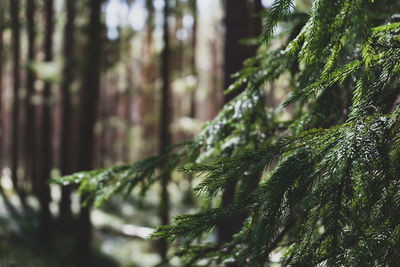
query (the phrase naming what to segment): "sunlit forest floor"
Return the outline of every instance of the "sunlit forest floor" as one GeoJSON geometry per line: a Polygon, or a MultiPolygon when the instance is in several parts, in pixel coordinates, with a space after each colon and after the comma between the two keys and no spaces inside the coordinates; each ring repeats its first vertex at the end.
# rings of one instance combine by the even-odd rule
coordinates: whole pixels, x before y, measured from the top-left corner
{"type": "MultiPolygon", "coordinates": [[[[154,187],[143,198],[138,191],[128,197],[119,196],[106,203],[102,208],[92,210],[91,218],[94,228],[93,253],[93,266],[153,266],[161,261],[157,251],[156,241],[147,239],[149,235],[159,223],[157,215],[158,205],[158,188],[154,187]]],[[[42,249],[39,240],[37,211],[39,206],[36,198],[27,195],[25,208],[10,186],[10,179],[7,175],[3,175],[1,182],[5,191],[1,192],[0,201],[0,252],[0,266],[72,266],[75,260],[74,256],[75,240],[73,228],[68,232],[61,231],[60,223],[55,219],[53,241],[49,249],[42,249]]],[[[191,193],[187,190],[188,186],[186,181],[171,183],[170,190],[173,210],[171,212],[172,216],[192,211],[196,205],[191,193]]],[[[58,214],[59,187],[52,186],[52,195],[54,200],[51,204],[52,216],[56,219],[58,214]]],[[[79,204],[78,196],[73,195],[73,210],[77,212],[79,204]]]]}

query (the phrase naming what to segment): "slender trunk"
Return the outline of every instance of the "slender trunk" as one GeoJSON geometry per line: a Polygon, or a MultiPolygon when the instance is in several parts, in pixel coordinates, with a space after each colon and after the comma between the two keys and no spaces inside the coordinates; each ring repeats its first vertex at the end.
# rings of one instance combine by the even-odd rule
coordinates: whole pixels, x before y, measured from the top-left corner
{"type": "Polygon", "coordinates": [[[143,129],[142,138],[150,145],[141,146],[141,155],[148,156],[155,153],[155,146],[154,142],[157,137],[154,133],[156,132],[153,118],[151,117],[155,108],[155,101],[154,86],[156,71],[155,73],[154,50],[154,33],[155,25],[154,18],[155,10],[152,0],[146,0],[146,9],[148,13],[146,24],[146,34],[143,55],[145,55],[141,77],[142,77],[140,96],[137,107],[138,107],[138,113],[143,115],[139,117],[139,122],[143,129]]]}
{"type": "MultiPolygon", "coordinates": [[[[264,8],[263,8],[261,0],[254,0],[254,2],[251,8],[249,29],[248,30],[249,38],[254,38],[259,37],[259,36],[262,32],[262,18],[261,14],[264,8]]],[[[250,45],[248,48],[248,57],[251,57],[255,55],[259,46],[258,43],[257,43],[250,45]]]]}
{"type": "Polygon", "coordinates": [[[153,52],[153,44],[154,40],[153,35],[155,26],[154,19],[154,8],[153,1],[151,0],[146,0],[146,8],[148,12],[146,31],[146,49],[147,55],[150,55],[150,59],[153,52]]]}
{"type": "Polygon", "coordinates": [[[255,0],[254,3],[254,13],[253,17],[254,25],[254,37],[255,37],[259,36],[262,32],[263,21],[262,20],[262,14],[261,14],[264,9],[262,4],[262,0],[255,0]]]}
{"type": "MultiPolygon", "coordinates": [[[[238,0],[236,1],[226,1],[226,13],[225,15],[226,29],[224,61],[224,89],[228,88],[234,81],[231,76],[242,68],[244,60],[250,56],[254,55],[257,50],[253,47],[246,47],[240,44],[240,41],[245,38],[257,37],[260,33],[256,33],[253,29],[261,30],[258,20],[261,19],[254,13],[262,11],[256,9],[261,7],[261,3],[257,0],[252,8],[253,14],[249,11],[249,0],[238,0]]],[[[232,240],[234,234],[240,230],[243,222],[243,216],[239,215],[234,218],[229,218],[228,220],[221,223],[217,230],[218,238],[219,242],[228,242],[232,240]]],[[[222,195],[222,207],[228,206],[234,202],[238,179],[233,179],[226,187],[222,195]]],[[[226,103],[230,101],[239,94],[240,94],[242,90],[237,90],[237,91],[224,96],[224,102],[226,103]]]]}
{"type": "MultiPolygon", "coordinates": [[[[88,41],[86,49],[86,54],[87,59],[85,63],[83,82],[81,92],[80,115],[81,119],[80,124],[80,151],[79,170],[89,170],[93,168],[94,136],[94,130],[97,114],[100,82],[101,48],[101,0],[91,0],[88,2],[90,10],[90,20],[87,28],[88,36],[88,41]]],[[[80,258],[79,265],[84,266],[89,266],[91,259],[91,246],[92,228],[90,220],[90,204],[81,208],[78,223],[77,251],[80,258]]]]}
{"type": "MultiPolygon", "coordinates": [[[[192,75],[196,78],[196,82],[198,78],[197,65],[196,59],[197,41],[197,0],[190,0],[189,4],[190,4],[191,13],[193,18],[192,35],[191,46],[191,63],[190,61],[191,67],[191,71],[192,75]]],[[[195,99],[197,84],[195,89],[194,87],[191,93],[191,104],[189,117],[194,118],[195,118],[196,112],[196,97],[195,99]]]]}
{"type": "MultiPolygon", "coordinates": [[[[70,174],[74,171],[72,161],[73,134],[72,127],[72,109],[70,88],[73,81],[74,53],[75,9],[75,0],[67,0],[66,3],[67,21],[64,30],[64,45],[63,49],[64,61],[63,79],[61,87],[62,95],[62,118],[60,161],[61,174],[66,175],[70,174]]],[[[65,226],[68,226],[72,218],[71,207],[71,186],[64,186],[61,191],[60,212],[60,219],[65,226]]]]}
{"type": "Polygon", "coordinates": [[[119,81],[121,76],[120,75],[119,71],[114,72],[116,73],[112,73],[111,84],[111,88],[110,92],[111,94],[109,104],[108,120],[110,133],[110,141],[107,155],[108,153],[110,160],[110,164],[114,165],[115,163],[116,165],[117,157],[118,153],[117,152],[116,139],[117,141],[117,133],[118,131],[117,126],[114,122],[113,124],[114,119],[118,116],[118,113],[116,108],[118,105],[117,103],[119,91],[119,81]]]}
{"type": "MultiPolygon", "coordinates": [[[[52,151],[51,119],[51,84],[47,81],[44,86],[43,97],[42,129],[41,135],[42,141],[41,161],[39,183],[40,220],[40,224],[42,239],[45,245],[49,245],[52,236],[50,226],[51,228],[51,216],[49,206],[51,199],[49,186],[47,182],[51,177],[50,176],[52,165],[52,151]]],[[[54,27],[53,14],[53,0],[45,0],[45,35],[44,46],[45,62],[51,62],[53,58],[53,39],[52,41],[54,27]]]]}
{"type": "MultiPolygon", "coordinates": [[[[171,117],[171,111],[170,104],[171,106],[170,78],[169,71],[170,57],[169,25],[168,21],[169,13],[169,1],[165,0],[164,11],[163,36],[164,46],[161,55],[161,75],[163,83],[161,94],[160,133],[159,154],[161,155],[165,153],[167,148],[171,143],[170,123],[171,117]]],[[[171,174],[168,172],[163,172],[161,179],[161,189],[160,212],[161,225],[165,225],[169,224],[169,219],[170,215],[169,212],[170,206],[169,199],[168,186],[171,174]]],[[[166,239],[162,239],[159,243],[160,254],[163,260],[166,260],[167,252],[168,248],[166,239]]]]}
{"type": "Polygon", "coordinates": [[[10,12],[11,18],[12,38],[13,74],[13,97],[12,120],[12,140],[11,163],[12,181],[15,189],[18,190],[18,172],[19,162],[18,164],[19,157],[18,153],[19,133],[19,100],[20,78],[20,37],[19,2],[20,1],[10,0],[10,12]]]}
{"type": "MultiPolygon", "coordinates": [[[[190,59],[191,73],[196,79],[196,85],[191,89],[190,96],[190,104],[189,117],[195,120],[196,112],[196,97],[197,81],[198,77],[196,57],[197,39],[197,0],[190,0],[189,3],[190,11],[193,18],[192,34],[191,39],[191,57],[190,59]]],[[[192,186],[193,176],[192,174],[186,174],[186,178],[188,181],[188,187],[185,193],[184,198],[184,202],[189,204],[194,202],[192,186]]]]}
{"type": "Polygon", "coordinates": [[[35,84],[35,75],[30,65],[32,63],[35,61],[35,11],[36,7],[35,4],[35,0],[27,0],[26,7],[27,28],[28,40],[28,61],[26,69],[26,86],[27,90],[25,106],[25,122],[26,120],[25,129],[26,127],[25,136],[25,142],[24,146],[25,150],[25,160],[26,172],[25,172],[27,181],[30,181],[32,188],[35,188],[37,177],[37,167],[35,145],[36,141],[35,132],[35,124],[36,110],[35,106],[32,102],[32,99],[35,93],[34,82],[35,84]]]}
{"type": "Polygon", "coordinates": [[[109,136],[109,132],[108,121],[107,122],[108,116],[108,105],[110,99],[109,98],[109,87],[110,89],[109,82],[108,73],[104,73],[103,78],[103,83],[105,85],[101,88],[100,95],[100,100],[99,116],[102,124],[101,141],[101,148],[99,149],[101,154],[99,158],[98,164],[102,166],[106,166],[108,161],[107,154],[109,144],[108,140],[109,136]]]}
{"type": "Polygon", "coordinates": [[[181,30],[183,25],[182,24],[182,20],[183,14],[182,10],[181,1],[177,0],[175,0],[175,4],[173,12],[173,14],[175,18],[175,26],[174,33],[170,35],[174,38],[169,42],[173,44],[172,54],[173,56],[173,60],[171,60],[171,66],[170,66],[173,71],[172,73],[178,73],[179,77],[183,75],[184,57],[184,41],[182,40],[182,36],[179,36],[179,30],[181,30]]]}
{"type": "MultiPolygon", "coordinates": [[[[4,24],[4,16],[1,16],[0,19],[0,174],[2,170],[3,156],[3,142],[4,132],[2,116],[3,114],[3,107],[2,103],[3,99],[2,100],[3,92],[3,69],[5,58],[3,49],[4,45],[3,42],[4,42],[3,38],[4,24]]],[[[5,5],[4,1],[0,1],[0,14],[4,14],[5,10],[5,5]]]]}
{"type": "MultiPolygon", "coordinates": [[[[234,1],[226,1],[225,10],[225,41],[224,64],[224,90],[228,88],[234,81],[231,76],[242,68],[243,63],[247,56],[247,48],[240,43],[241,40],[247,37],[247,32],[249,23],[248,4],[248,0],[238,0],[234,1]]],[[[237,91],[224,96],[224,103],[228,102],[241,92],[237,91]]]]}
{"type": "Polygon", "coordinates": [[[129,147],[127,144],[129,144],[130,135],[130,131],[132,126],[132,120],[131,118],[132,110],[133,94],[132,89],[134,85],[133,79],[131,74],[133,73],[131,65],[127,65],[125,71],[125,76],[127,87],[124,93],[123,110],[122,115],[124,120],[123,137],[122,151],[121,160],[126,163],[129,162],[129,156],[130,152],[129,147]]]}
{"type": "Polygon", "coordinates": [[[210,85],[211,89],[208,94],[207,101],[203,104],[208,106],[206,116],[206,120],[210,120],[214,118],[221,108],[222,104],[222,100],[223,94],[221,94],[221,90],[223,77],[223,71],[221,71],[221,66],[223,61],[220,57],[220,46],[218,41],[216,39],[210,40],[209,44],[211,57],[211,62],[210,71],[211,75],[210,80],[210,85]]]}

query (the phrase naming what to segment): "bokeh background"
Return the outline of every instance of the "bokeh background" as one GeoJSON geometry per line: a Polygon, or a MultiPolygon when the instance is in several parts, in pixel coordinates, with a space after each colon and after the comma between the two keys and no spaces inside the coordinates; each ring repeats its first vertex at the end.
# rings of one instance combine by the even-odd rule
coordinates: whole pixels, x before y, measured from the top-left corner
{"type": "MultiPolygon", "coordinates": [[[[156,242],[146,238],[161,221],[156,212],[159,208],[159,189],[156,185],[144,195],[137,190],[127,197],[117,196],[100,208],[82,207],[75,187],[61,187],[48,183],[49,179],[80,171],[107,167],[136,161],[164,152],[167,146],[193,138],[205,122],[215,117],[222,106],[235,96],[223,93],[234,80],[230,76],[240,69],[245,59],[256,55],[256,51],[262,46],[257,38],[262,30],[261,14],[273,5],[273,0],[83,0],[0,0],[0,171],[0,266],[73,266],[77,247],[82,251],[89,248],[94,256],[93,266],[153,266],[161,261],[156,242]]],[[[191,191],[192,181],[180,173],[173,173],[169,191],[171,202],[170,216],[190,212],[203,204],[191,191]]],[[[289,89],[284,77],[277,82],[265,85],[267,106],[275,107],[289,89]]],[[[298,9],[309,10],[312,1],[296,1],[298,9]]],[[[172,265],[179,266],[179,262],[170,261],[172,265]]],[[[278,27],[277,34],[285,29],[278,27]]]]}

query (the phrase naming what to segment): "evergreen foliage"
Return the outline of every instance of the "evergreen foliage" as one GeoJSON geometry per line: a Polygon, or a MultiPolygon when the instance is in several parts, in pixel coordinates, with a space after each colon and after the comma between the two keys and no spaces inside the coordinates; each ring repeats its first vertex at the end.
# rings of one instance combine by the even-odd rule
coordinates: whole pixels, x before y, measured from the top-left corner
{"type": "Polygon", "coordinates": [[[176,169],[198,175],[200,182],[194,191],[209,200],[211,204],[196,213],[175,217],[171,225],[159,227],[152,237],[176,240],[180,246],[176,253],[186,265],[222,263],[231,266],[268,266],[271,254],[281,253],[281,266],[396,266],[400,260],[400,174],[399,123],[400,109],[398,105],[400,60],[400,2],[391,0],[371,1],[363,0],[315,0],[310,14],[300,13],[294,8],[294,0],[277,0],[265,16],[265,30],[262,37],[264,43],[255,58],[247,60],[242,71],[236,75],[236,81],[227,91],[245,89],[241,94],[226,105],[215,119],[205,125],[203,131],[192,141],[171,147],[167,154],[129,165],[80,173],[56,180],[59,184],[80,183],[81,192],[88,192],[98,206],[118,192],[129,193],[135,186],[142,185],[143,192],[164,173],[176,169]],[[263,84],[283,76],[290,80],[292,94],[276,109],[265,107],[263,84]],[[246,219],[242,228],[229,243],[218,244],[205,241],[209,232],[234,215],[243,215],[246,219]],[[234,203],[225,208],[218,207],[219,192],[233,179],[238,179],[234,203]],[[276,49],[272,49],[274,27],[279,23],[284,29],[285,44],[276,49]],[[283,120],[282,111],[289,105],[293,111],[291,120],[283,120]]]}

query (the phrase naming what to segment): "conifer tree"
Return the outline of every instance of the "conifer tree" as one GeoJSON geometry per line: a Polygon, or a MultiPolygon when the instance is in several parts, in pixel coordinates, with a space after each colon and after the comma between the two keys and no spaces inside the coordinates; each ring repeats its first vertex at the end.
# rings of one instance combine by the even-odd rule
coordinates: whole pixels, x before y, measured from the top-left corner
{"type": "MultiPolygon", "coordinates": [[[[191,37],[191,58],[190,62],[191,70],[191,75],[193,75],[197,80],[198,78],[197,63],[196,56],[197,46],[198,18],[198,12],[197,1],[195,0],[189,0],[189,6],[191,14],[193,18],[193,21],[191,37]]],[[[196,108],[196,91],[194,88],[191,93],[190,100],[190,110],[189,117],[191,118],[195,118],[196,108]]]]}
{"type": "Polygon", "coordinates": [[[157,179],[161,179],[160,170],[166,167],[201,175],[199,185],[193,190],[210,201],[209,205],[195,213],[175,217],[170,225],[161,227],[153,234],[153,238],[168,238],[179,245],[174,255],[181,257],[182,266],[196,266],[200,262],[212,266],[221,263],[227,266],[267,266],[272,262],[271,255],[279,256],[279,264],[283,266],[397,266],[400,259],[400,172],[399,128],[400,124],[399,87],[400,24],[399,20],[400,2],[392,0],[375,1],[371,0],[315,0],[310,11],[305,13],[296,10],[295,0],[276,0],[265,16],[262,38],[264,45],[260,48],[256,57],[247,60],[227,92],[245,89],[225,106],[216,118],[205,125],[202,132],[190,142],[173,146],[162,155],[131,164],[76,174],[56,180],[61,183],[80,183],[81,192],[89,192],[96,205],[100,205],[115,193],[130,193],[136,185],[146,189],[157,179]],[[280,77],[288,79],[292,92],[276,109],[265,106],[263,85],[280,77]],[[231,240],[223,243],[216,243],[207,238],[219,224],[234,216],[245,214],[245,221],[231,240]],[[224,207],[215,206],[213,200],[220,200],[221,193],[232,180],[237,180],[232,204],[224,207]],[[275,36],[275,29],[278,24],[282,30],[275,36]],[[292,112],[285,111],[290,105],[292,112]]]}
{"type": "Polygon", "coordinates": [[[28,44],[26,74],[26,87],[25,112],[25,116],[26,132],[24,138],[25,164],[25,173],[26,179],[30,181],[34,189],[35,185],[35,181],[37,178],[37,170],[36,143],[35,127],[36,109],[35,105],[33,103],[32,99],[35,93],[34,85],[36,77],[31,65],[35,61],[36,44],[35,46],[36,34],[35,20],[36,6],[35,0],[26,0],[27,37],[28,44]]]}
{"type": "MultiPolygon", "coordinates": [[[[102,57],[101,58],[102,48],[102,27],[101,8],[102,0],[91,0],[87,2],[90,13],[87,29],[88,35],[88,40],[86,46],[87,57],[84,68],[84,77],[83,77],[80,101],[79,146],[79,157],[78,170],[87,170],[93,168],[94,158],[94,128],[98,113],[98,104],[99,94],[102,57]]],[[[91,250],[92,228],[90,217],[90,203],[81,207],[78,220],[77,247],[77,255],[79,255],[78,266],[89,266],[92,259],[91,250]]]]}
{"type": "Polygon", "coordinates": [[[19,16],[20,8],[19,1],[10,0],[10,5],[9,3],[11,21],[12,35],[12,59],[13,65],[12,69],[13,77],[13,97],[12,120],[12,147],[11,164],[12,180],[14,188],[18,191],[18,178],[19,156],[18,149],[19,145],[19,111],[20,103],[19,99],[20,85],[20,20],[19,16]]]}
{"type": "MultiPolygon", "coordinates": [[[[66,5],[67,21],[64,30],[64,40],[63,53],[65,62],[63,72],[64,76],[61,87],[62,93],[62,125],[61,138],[60,161],[60,167],[62,175],[67,175],[73,172],[74,167],[72,157],[73,140],[72,121],[72,113],[71,86],[74,78],[73,71],[74,56],[75,24],[75,12],[76,0],[67,0],[66,5]]],[[[62,187],[60,206],[60,220],[67,225],[72,220],[71,201],[71,187],[62,187]]]]}
{"type": "MultiPolygon", "coordinates": [[[[3,141],[4,132],[2,122],[2,117],[3,111],[2,100],[3,100],[2,96],[3,92],[3,71],[5,59],[4,46],[4,41],[3,34],[5,27],[5,20],[3,16],[0,19],[0,141],[0,155],[3,150],[3,141]]],[[[6,7],[4,2],[3,0],[0,4],[0,12],[5,12],[6,7]]],[[[0,169],[2,166],[3,160],[3,156],[1,155],[0,156],[0,169]]]]}
{"type": "MultiPolygon", "coordinates": [[[[42,124],[40,128],[41,148],[38,183],[38,196],[40,204],[40,228],[42,241],[45,246],[49,246],[52,237],[50,204],[51,200],[50,189],[47,181],[51,178],[52,159],[51,138],[52,140],[51,107],[51,101],[52,97],[51,90],[51,85],[49,81],[44,84],[43,98],[42,124]]],[[[54,20],[53,11],[54,13],[54,4],[53,0],[45,0],[45,27],[44,46],[45,62],[51,62],[53,58],[53,42],[54,20]]]]}
{"type": "MultiPolygon", "coordinates": [[[[224,79],[224,87],[225,89],[229,87],[234,79],[232,76],[241,69],[245,60],[250,56],[254,56],[256,47],[247,46],[241,43],[244,39],[252,37],[257,37],[261,32],[254,34],[255,24],[259,19],[252,17],[257,15],[252,9],[248,0],[241,0],[239,1],[226,1],[225,6],[226,34],[225,38],[224,79]]],[[[243,222],[243,215],[237,215],[232,217],[227,217],[226,220],[220,222],[217,232],[218,240],[224,242],[229,241],[233,238],[233,234],[239,230],[243,222]]],[[[223,190],[221,200],[221,207],[225,207],[231,205],[234,200],[238,179],[232,179],[223,190]]],[[[224,95],[224,102],[227,103],[244,90],[244,86],[242,88],[224,95]]],[[[225,157],[229,155],[232,152],[227,149],[225,157]]]]}
{"type": "MultiPolygon", "coordinates": [[[[163,83],[161,91],[160,125],[159,140],[159,153],[161,156],[165,154],[168,148],[171,144],[171,136],[170,127],[172,114],[171,113],[171,103],[170,80],[170,39],[169,26],[170,4],[169,0],[164,0],[163,19],[163,49],[161,53],[161,75],[163,83]]],[[[168,185],[170,182],[171,174],[168,168],[161,168],[160,180],[161,184],[161,193],[159,209],[160,220],[162,225],[167,225],[170,221],[170,202],[169,198],[168,185]]],[[[165,260],[167,255],[168,248],[166,239],[159,239],[159,249],[162,259],[165,260]]]]}

